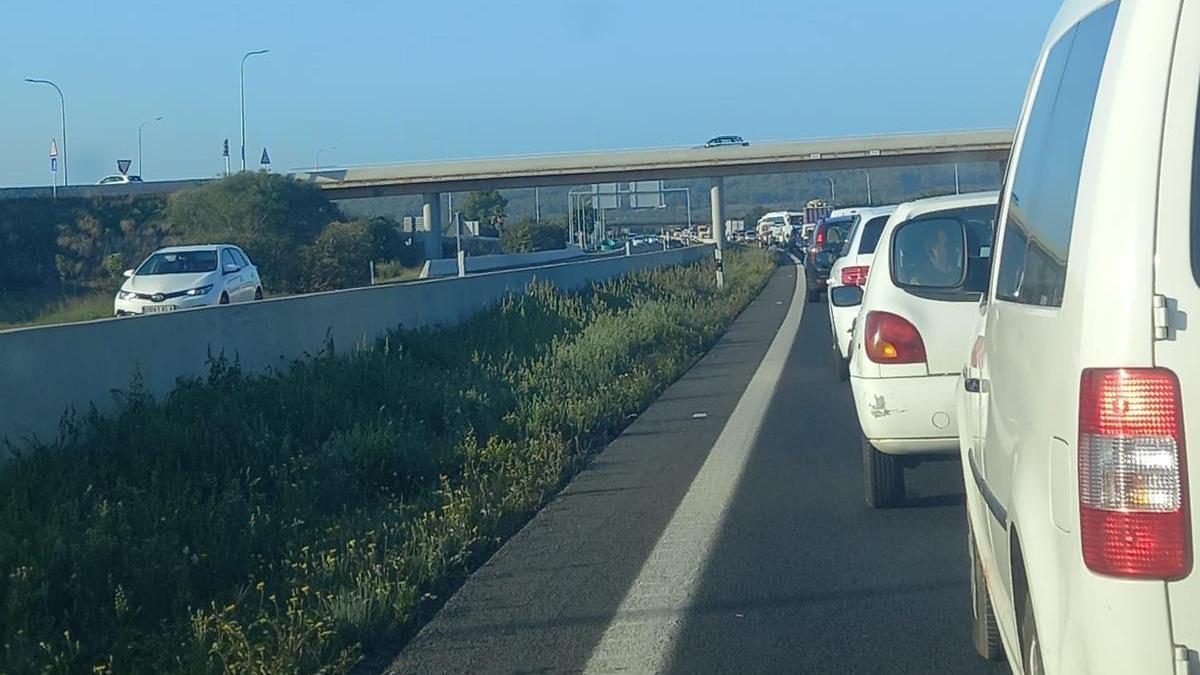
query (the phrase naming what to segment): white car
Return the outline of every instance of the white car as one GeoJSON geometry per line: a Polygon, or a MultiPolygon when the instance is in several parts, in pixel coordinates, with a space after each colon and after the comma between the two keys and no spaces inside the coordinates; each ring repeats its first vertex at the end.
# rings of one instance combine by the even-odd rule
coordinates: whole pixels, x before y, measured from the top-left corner
{"type": "Polygon", "coordinates": [[[139,183],[143,182],[141,177],[136,175],[117,175],[104,176],[96,185],[122,185],[132,183],[139,183]]]}
{"type": "MultiPolygon", "coordinates": [[[[887,206],[856,209],[857,220],[845,242],[838,258],[831,268],[827,282],[831,292],[834,287],[849,285],[860,286],[865,285],[876,247],[889,216],[896,210],[896,206],[887,206]]],[[[844,380],[848,378],[849,350],[852,326],[858,313],[858,306],[840,307],[828,302],[831,327],[834,338],[833,348],[837,356],[839,376],[844,380]]]]}
{"type": "Polygon", "coordinates": [[[987,281],[998,192],[984,192],[926,199],[900,204],[884,225],[866,287],[847,285],[832,289],[830,302],[840,307],[859,305],[851,346],[850,382],[860,427],[866,502],[876,508],[893,506],[904,499],[904,470],[926,460],[958,456],[959,442],[954,416],[957,386],[964,350],[976,321],[978,303],[987,281]]]}
{"type": "Polygon", "coordinates": [[[114,304],[114,315],[126,316],[168,312],[180,309],[263,299],[262,285],[257,268],[238,246],[222,245],[187,246],[163,248],[153,253],[135,270],[128,270],[124,273],[127,278],[118,292],[114,304]]]}
{"type": "Polygon", "coordinates": [[[977,333],[964,347],[958,411],[971,549],[975,646],[987,658],[1006,656],[1015,673],[1180,675],[1200,673],[1200,578],[1195,569],[1199,515],[1191,486],[1200,486],[1200,458],[1189,459],[1185,437],[1200,440],[1200,365],[1200,163],[1197,94],[1200,77],[1200,2],[1192,0],[1072,0],[1064,4],[1049,30],[1022,113],[1001,201],[996,259],[988,293],[978,307],[977,333]]]}

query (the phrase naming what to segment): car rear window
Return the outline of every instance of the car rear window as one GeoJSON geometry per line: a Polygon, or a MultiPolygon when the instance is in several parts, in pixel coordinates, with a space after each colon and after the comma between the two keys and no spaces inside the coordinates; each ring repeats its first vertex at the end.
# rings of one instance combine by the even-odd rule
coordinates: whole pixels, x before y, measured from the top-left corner
{"type": "Polygon", "coordinates": [[[1193,145],[1191,229],[1191,255],[1193,276],[1197,283],[1200,284],[1200,102],[1198,102],[1197,111],[1197,117],[1193,145]]]}
{"type": "Polygon", "coordinates": [[[876,248],[884,227],[889,217],[885,215],[873,218],[864,225],[859,245],[858,254],[873,254],[876,248]]]}

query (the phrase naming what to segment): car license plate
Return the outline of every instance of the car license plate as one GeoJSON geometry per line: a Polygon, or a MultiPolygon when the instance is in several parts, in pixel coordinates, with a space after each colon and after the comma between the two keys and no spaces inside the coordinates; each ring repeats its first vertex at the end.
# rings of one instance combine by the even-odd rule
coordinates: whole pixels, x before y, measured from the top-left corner
{"type": "Polygon", "coordinates": [[[142,308],[142,314],[158,313],[174,311],[177,307],[174,305],[150,305],[142,308]]]}

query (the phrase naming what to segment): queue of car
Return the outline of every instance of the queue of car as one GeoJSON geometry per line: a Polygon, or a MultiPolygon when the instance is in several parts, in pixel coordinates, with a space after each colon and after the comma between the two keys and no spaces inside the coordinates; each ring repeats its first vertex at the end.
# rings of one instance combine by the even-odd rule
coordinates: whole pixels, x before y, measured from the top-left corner
{"type": "Polygon", "coordinates": [[[865,501],[876,509],[904,503],[904,471],[926,460],[960,460],[967,511],[972,641],[981,657],[1007,661],[1014,673],[1200,673],[1200,579],[1195,574],[1197,510],[1188,487],[1200,480],[1200,460],[1189,461],[1185,440],[1200,411],[1200,338],[1187,319],[1200,304],[1200,3],[1196,0],[1067,0],[1055,20],[1037,62],[1000,191],[920,200],[897,206],[880,229],[872,256],[866,216],[860,213],[829,279],[830,320],[839,361],[845,357],[861,432],[865,501]]]}

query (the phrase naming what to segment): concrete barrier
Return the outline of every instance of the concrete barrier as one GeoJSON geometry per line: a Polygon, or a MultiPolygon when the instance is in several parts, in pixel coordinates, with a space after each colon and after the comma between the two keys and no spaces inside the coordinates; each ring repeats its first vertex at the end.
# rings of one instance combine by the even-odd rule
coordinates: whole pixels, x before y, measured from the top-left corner
{"type": "Polygon", "coordinates": [[[104,320],[0,332],[0,439],[7,438],[19,446],[28,439],[53,440],[63,414],[69,409],[85,414],[92,404],[103,413],[115,407],[114,391],[128,389],[136,373],[151,396],[161,397],[173,390],[179,377],[206,375],[209,354],[237,357],[245,372],[259,372],[319,352],[330,338],[338,350],[347,350],[365,341],[372,341],[397,325],[409,328],[455,324],[494,304],[511,292],[523,292],[534,279],[547,281],[566,291],[638,270],[689,263],[711,255],[712,247],[699,246],[668,251],[563,263],[535,268],[273,299],[255,303],[203,308],[147,317],[104,320]]]}
{"type": "MultiPolygon", "coordinates": [[[[471,274],[520,267],[543,265],[580,258],[585,255],[580,247],[572,245],[562,249],[519,254],[509,254],[478,256],[468,256],[464,261],[466,273],[471,274]]],[[[430,278],[456,276],[458,272],[457,259],[427,260],[420,274],[420,278],[430,278]]]]}

